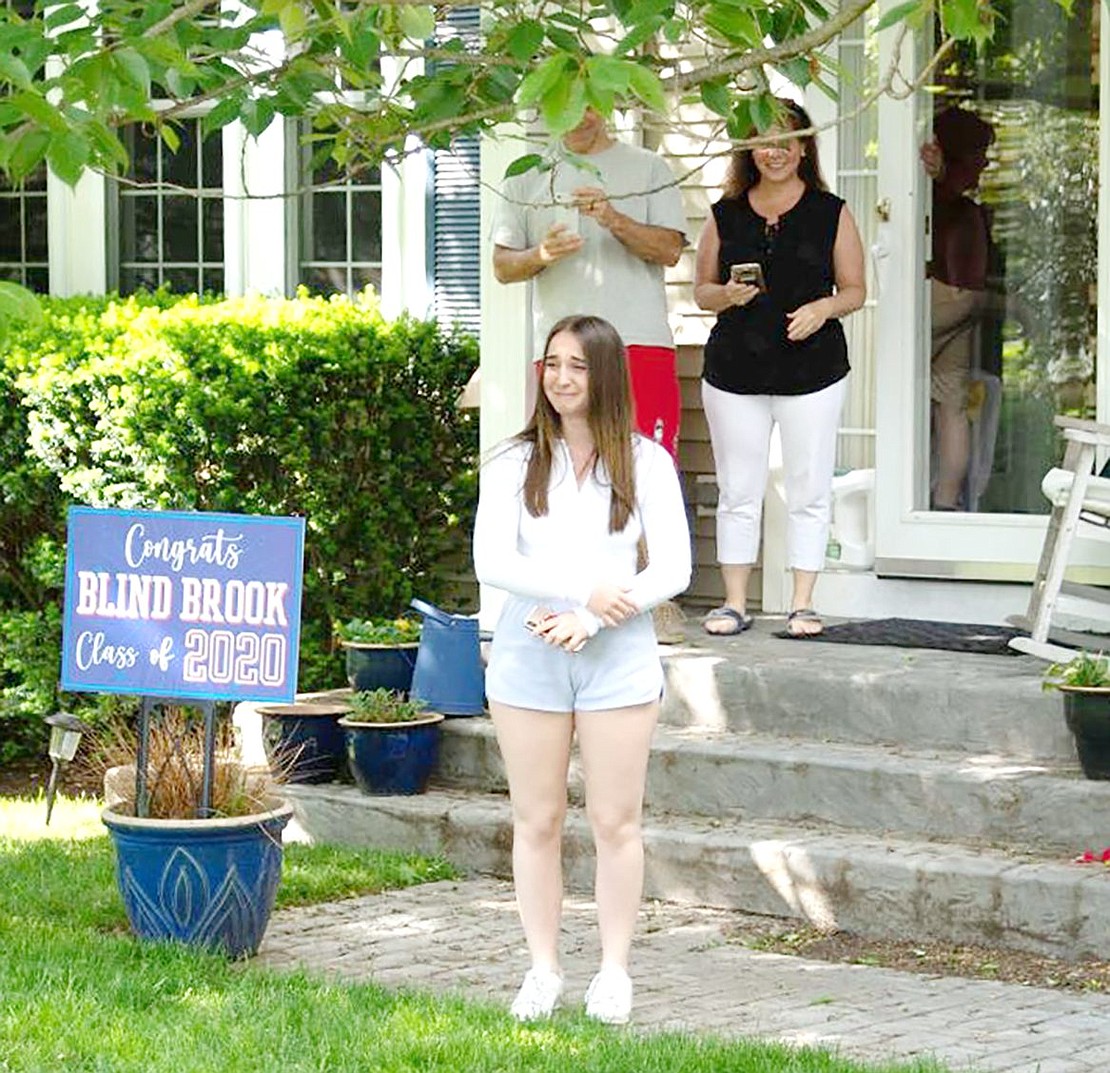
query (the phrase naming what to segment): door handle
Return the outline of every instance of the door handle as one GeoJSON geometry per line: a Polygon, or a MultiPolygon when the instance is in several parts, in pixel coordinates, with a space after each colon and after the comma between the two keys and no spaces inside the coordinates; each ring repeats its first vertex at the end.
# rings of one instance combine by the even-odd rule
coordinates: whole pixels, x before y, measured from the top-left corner
{"type": "Polygon", "coordinates": [[[889,198],[882,198],[875,204],[875,212],[881,222],[889,222],[891,213],[891,203],[889,198]]]}

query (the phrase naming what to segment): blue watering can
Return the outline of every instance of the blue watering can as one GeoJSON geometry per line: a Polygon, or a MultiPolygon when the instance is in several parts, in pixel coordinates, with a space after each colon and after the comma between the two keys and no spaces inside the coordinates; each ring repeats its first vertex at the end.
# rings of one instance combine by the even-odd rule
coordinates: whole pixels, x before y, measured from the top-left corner
{"type": "Polygon", "coordinates": [[[409,696],[422,699],[430,709],[451,716],[484,715],[484,672],[479,649],[479,629],[477,619],[448,613],[424,601],[414,598],[409,605],[425,618],[409,696]]]}

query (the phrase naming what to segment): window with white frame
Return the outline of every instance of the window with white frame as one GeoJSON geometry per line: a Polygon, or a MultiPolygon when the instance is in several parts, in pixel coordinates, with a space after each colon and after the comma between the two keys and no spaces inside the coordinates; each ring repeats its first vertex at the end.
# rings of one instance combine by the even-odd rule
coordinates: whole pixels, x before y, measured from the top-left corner
{"type": "Polygon", "coordinates": [[[111,184],[109,195],[109,285],[124,294],[166,285],[176,292],[223,292],[225,283],[224,250],[223,158],[222,139],[218,133],[202,140],[200,118],[191,118],[174,125],[181,144],[175,153],[153,131],[135,125],[121,133],[131,161],[128,169],[120,180],[111,184]]]}
{"type": "MultiPolygon", "coordinates": [[[[18,283],[36,292],[47,293],[49,288],[47,203],[47,168],[43,163],[16,186],[0,178],[0,279],[18,283]]],[[[33,0],[3,0],[0,5],[22,18],[31,18],[34,10],[33,0]]]]}
{"type": "Polygon", "coordinates": [[[382,192],[380,168],[368,168],[353,176],[340,171],[332,160],[313,163],[312,145],[305,136],[309,128],[305,125],[291,124],[289,159],[296,162],[292,180],[298,193],[291,201],[292,215],[289,228],[293,241],[294,286],[300,285],[317,294],[344,293],[354,295],[369,285],[380,293],[382,281],[382,192]]]}
{"type": "Polygon", "coordinates": [[[37,169],[17,187],[0,181],[0,278],[18,283],[38,293],[47,293],[49,288],[47,199],[46,166],[37,169]]]}

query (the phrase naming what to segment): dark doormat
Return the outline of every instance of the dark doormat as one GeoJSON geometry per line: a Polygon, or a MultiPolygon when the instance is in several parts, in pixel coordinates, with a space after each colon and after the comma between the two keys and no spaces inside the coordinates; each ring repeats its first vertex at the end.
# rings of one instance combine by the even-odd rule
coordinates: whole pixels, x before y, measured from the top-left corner
{"type": "Polygon", "coordinates": [[[807,638],[792,637],[785,630],[777,632],[774,636],[794,640],[808,640],[834,643],[935,649],[995,655],[1021,655],[1008,646],[1009,639],[1018,636],[1028,636],[1025,631],[1008,627],[935,621],[889,618],[849,622],[825,627],[821,634],[807,638]]]}

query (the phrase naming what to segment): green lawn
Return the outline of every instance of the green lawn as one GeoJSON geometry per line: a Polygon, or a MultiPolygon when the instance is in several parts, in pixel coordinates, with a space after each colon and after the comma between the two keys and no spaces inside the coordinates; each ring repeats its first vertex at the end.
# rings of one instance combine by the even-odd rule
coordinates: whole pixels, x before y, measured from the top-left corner
{"type": "MultiPolygon", "coordinates": [[[[44,835],[42,801],[0,801],[0,1073],[296,1073],[312,1071],[335,1073],[514,1073],[519,1070],[621,1073],[735,1071],[739,1073],[858,1073],[862,1067],[826,1054],[673,1035],[644,1037],[592,1025],[579,1015],[567,1015],[544,1027],[517,1027],[500,1008],[358,985],[330,983],[302,974],[287,975],[175,947],[139,944],[128,936],[114,881],[112,853],[91,803],[62,800],[56,806],[52,828],[44,835]]],[[[299,904],[450,876],[447,864],[403,855],[372,854],[329,847],[290,846],[279,904],[299,904]]],[[[936,1068],[885,1065],[882,1070],[936,1068]]]]}

